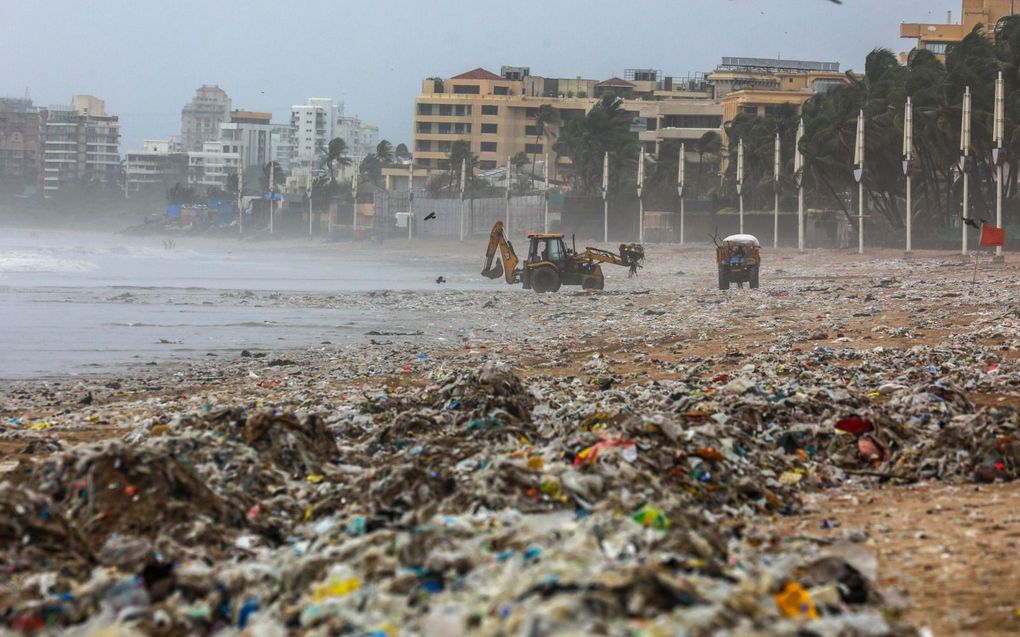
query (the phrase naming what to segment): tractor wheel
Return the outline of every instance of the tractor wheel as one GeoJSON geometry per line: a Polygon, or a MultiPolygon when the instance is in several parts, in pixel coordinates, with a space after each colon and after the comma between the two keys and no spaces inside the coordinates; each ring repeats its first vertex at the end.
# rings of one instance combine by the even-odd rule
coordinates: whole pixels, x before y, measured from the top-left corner
{"type": "Polygon", "coordinates": [[[718,277],[718,285],[720,290],[728,290],[730,285],[727,271],[723,268],[719,268],[718,277]]]}
{"type": "Polygon", "coordinates": [[[749,289],[757,289],[759,286],[759,267],[753,267],[750,273],[749,280],[749,289]]]}
{"type": "Polygon", "coordinates": [[[537,293],[556,292],[560,287],[561,283],[559,275],[557,271],[551,267],[541,267],[532,273],[532,287],[537,293]]]}

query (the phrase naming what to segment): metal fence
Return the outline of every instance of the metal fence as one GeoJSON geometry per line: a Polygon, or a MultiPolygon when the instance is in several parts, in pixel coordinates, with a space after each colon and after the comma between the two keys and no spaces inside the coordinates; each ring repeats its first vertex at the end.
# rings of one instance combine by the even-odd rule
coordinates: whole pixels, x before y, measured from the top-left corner
{"type": "MultiPolygon", "coordinates": [[[[503,197],[466,199],[434,198],[423,192],[416,192],[411,205],[414,221],[414,234],[423,237],[460,237],[462,225],[466,236],[487,236],[497,220],[507,223],[507,200],[503,197]]],[[[543,231],[545,202],[542,195],[513,196],[509,202],[509,231],[515,235],[522,235],[528,232],[543,231]]],[[[396,228],[396,213],[408,211],[408,193],[379,191],[375,198],[375,228],[396,228]]]]}

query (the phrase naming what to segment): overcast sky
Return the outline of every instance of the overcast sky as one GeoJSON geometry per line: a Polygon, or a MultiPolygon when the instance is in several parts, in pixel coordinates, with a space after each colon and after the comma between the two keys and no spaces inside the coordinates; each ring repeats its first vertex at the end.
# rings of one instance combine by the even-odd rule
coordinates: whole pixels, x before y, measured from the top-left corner
{"type": "Polygon", "coordinates": [[[535,75],[605,79],[631,68],[656,68],[671,76],[713,69],[723,56],[773,57],[840,62],[843,69],[862,69],[865,55],[876,46],[902,51],[908,42],[897,37],[900,21],[944,21],[948,9],[959,19],[960,0],[845,0],[841,6],[826,0],[648,0],[630,3],[595,0],[514,0],[510,2],[454,0],[161,0],[4,0],[0,28],[0,95],[21,97],[27,89],[37,105],[68,103],[73,93],[91,94],[106,100],[108,112],[121,116],[122,152],[140,147],[141,140],[179,134],[181,109],[201,83],[218,84],[230,94],[235,108],[274,112],[274,121],[288,121],[290,106],[313,96],[343,100],[347,113],[379,125],[381,136],[395,143],[410,141],[413,100],[423,78],[435,75],[446,77],[480,66],[498,73],[501,65],[529,66],[535,75]]]}

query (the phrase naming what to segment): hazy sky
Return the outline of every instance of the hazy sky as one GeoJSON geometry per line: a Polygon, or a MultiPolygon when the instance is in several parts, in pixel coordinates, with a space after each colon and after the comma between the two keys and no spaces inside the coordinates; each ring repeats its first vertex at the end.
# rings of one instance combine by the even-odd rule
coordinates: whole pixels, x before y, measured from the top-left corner
{"type": "Polygon", "coordinates": [[[529,66],[536,75],[606,79],[629,68],[656,68],[671,76],[713,69],[723,56],[776,57],[840,62],[843,69],[862,69],[865,55],[876,46],[902,51],[908,42],[897,37],[900,21],[943,21],[948,9],[959,19],[960,0],[845,0],[841,6],[826,0],[647,0],[640,2],[589,0],[526,0],[474,2],[463,0],[163,0],[0,0],[0,95],[21,97],[27,88],[36,105],[68,103],[73,93],[91,94],[106,100],[108,112],[121,116],[122,152],[139,147],[144,138],[163,138],[180,132],[180,110],[201,83],[218,84],[230,94],[235,108],[273,112],[275,121],[287,121],[290,107],[312,96],[343,100],[347,112],[379,125],[381,136],[397,143],[411,140],[412,101],[426,76],[447,77],[482,65],[498,74],[501,64],[529,66]]]}

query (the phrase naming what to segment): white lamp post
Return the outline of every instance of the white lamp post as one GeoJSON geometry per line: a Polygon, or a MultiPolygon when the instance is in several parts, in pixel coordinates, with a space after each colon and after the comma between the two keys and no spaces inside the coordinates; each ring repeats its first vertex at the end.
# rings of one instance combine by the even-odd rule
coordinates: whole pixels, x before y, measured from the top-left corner
{"type": "Polygon", "coordinates": [[[858,253],[863,255],[864,249],[864,197],[863,176],[865,153],[864,139],[865,129],[865,122],[862,108],[859,113],[858,121],[857,125],[853,174],[855,179],[858,183],[859,187],[858,208],[858,237],[859,248],[858,253]]]}
{"type": "Polygon", "coordinates": [[[678,160],[678,175],[677,186],[678,196],[680,200],[680,245],[684,243],[685,220],[684,217],[685,213],[684,204],[683,193],[685,181],[685,144],[681,144],[680,154],[678,160]]]}
{"type": "Polygon", "coordinates": [[[912,102],[909,96],[905,104],[904,123],[903,152],[903,169],[906,179],[906,206],[905,219],[906,241],[905,254],[908,258],[912,252],[912,186],[911,163],[913,158],[912,153],[912,131],[913,127],[912,108],[912,102]]]}
{"type": "Polygon", "coordinates": [[[963,204],[961,229],[962,227],[962,243],[961,256],[968,256],[968,230],[966,222],[969,218],[969,173],[967,164],[971,139],[971,98],[970,87],[967,85],[963,98],[963,111],[962,115],[960,148],[961,154],[959,166],[963,176],[963,204]]]}
{"type": "Polygon", "coordinates": [[[804,167],[803,156],[800,147],[800,143],[804,133],[804,125],[803,118],[799,119],[795,142],[795,146],[794,167],[798,190],[798,251],[803,252],[805,248],[805,230],[804,207],[803,172],[804,167]]]}
{"type": "Polygon", "coordinates": [[[738,142],[737,173],[737,183],[736,187],[739,200],[739,233],[744,234],[744,204],[742,191],[744,167],[744,155],[742,138],[738,142]]]}

